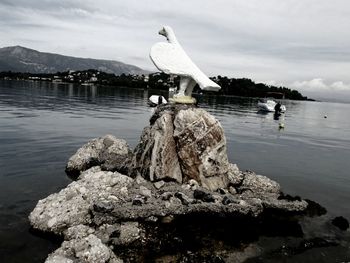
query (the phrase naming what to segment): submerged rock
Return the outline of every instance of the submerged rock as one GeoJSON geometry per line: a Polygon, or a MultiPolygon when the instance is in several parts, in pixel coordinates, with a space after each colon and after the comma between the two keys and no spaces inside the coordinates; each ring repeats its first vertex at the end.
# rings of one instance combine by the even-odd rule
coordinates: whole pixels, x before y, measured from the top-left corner
{"type": "Polygon", "coordinates": [[[348,220],[341,216],[337,216],[339,217],[335,217],[332,221],[332,223],[335,227],[336,226],[340,229],[344,231],[348,229],[349,228],[349,224],[348,220]]]}

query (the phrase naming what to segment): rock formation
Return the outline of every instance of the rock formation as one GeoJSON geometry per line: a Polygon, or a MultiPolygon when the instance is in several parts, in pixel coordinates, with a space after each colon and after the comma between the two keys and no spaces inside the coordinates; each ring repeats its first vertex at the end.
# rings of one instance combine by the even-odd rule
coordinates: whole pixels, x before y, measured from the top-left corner
{"type": "Polygon", "coordinates": [[[105,170],[112,171],[116,171],[125,172],[126,170],[128,157],[129,157],[131,153],[129,148],[125,140],[118,139],[112,135],[107,135],[92,140],[78,150],[69,160],[66,167],[66,173],[73,178],[79,176],[80,172],[88,169],[94,166],[99,165],[105,170]]]}
{"type": "Polygon", "coordinates": [[[236,165],[229,163],[226,153],[226,143],[223,129],[218,121],[204,110],[184,105],[160,105],[150,120],[150,125],[144,129],[139,143],[131,154],[126,142],[109,135],[91,141],[80,149],[69,159],[66,171],[78,175],[77,179],[59,192],[39,201],[29,217],[32,227],[38,230],[62,236],[65,240],[60,247],[48,257],[46,262],[123,262],[134,262],[158,260],[164,262],[172,262],[177,260],[217,262],[218,258],[235,259],[236,262],[241,262],[248,257],[258,255],[260,250],[249,247],[241,251],[227,246],[227,234],[230,242],[254,239],[269,229],[276,234],[285,234],[302,235],[303,231],[296,218],[307,212],[309,202],[282,194],[278,183],[264,176],[249,172],[241,172],[236,165]],[[182,250],[189,251],[195,244],[197,251],[193,254],[166,254],[182,250]],[[211,252],[213,245],[220,254],[216,255],[211,252]]]}
{"type": "Polygon", "coordinates": [[[167,180],[173,180],[179,182],[187,182],[192,179],[196,180],[200,185],[209,190],[216,190],[219,188],[226,188],[229,183],[229,178],[234,178],[237,171],[229,164],[226,151],[226,141],[223,129],[218,121],[208,113],[202,109],[184,105],[161,105],[157,109],[151,120],[151,125],[145,128],[142,134],[140,142],[135,150],[130,169],[133,175],[139,174],[150,181],[167,180]]]}

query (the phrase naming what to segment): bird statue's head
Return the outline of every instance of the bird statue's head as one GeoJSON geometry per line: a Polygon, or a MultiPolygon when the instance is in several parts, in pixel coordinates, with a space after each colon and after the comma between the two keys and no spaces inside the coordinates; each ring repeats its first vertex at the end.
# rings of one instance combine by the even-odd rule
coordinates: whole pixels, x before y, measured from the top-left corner
{"type": "Polygon", "coordinates": [[[163,26],[159,32],[159,34],[164,36],[167,37],[168,35],[169,28],[170,29],[172,29],[168,26],[163,26]]]}
{"type": "Polygon", "coordinates": [[[174,43],[177,42],[174,32],[170,26],[163,26],[163,27],[159,32],[159,34],[165,36],[170,43],[174,43]]]}

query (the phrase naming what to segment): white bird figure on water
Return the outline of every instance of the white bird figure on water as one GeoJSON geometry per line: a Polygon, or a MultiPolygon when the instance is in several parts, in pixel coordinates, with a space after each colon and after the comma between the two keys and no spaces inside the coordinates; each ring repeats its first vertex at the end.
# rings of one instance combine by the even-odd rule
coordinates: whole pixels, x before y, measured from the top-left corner
{"type": "Polygon", "coordinates": [[[218,91],[221,87],[210,79],[196,66],[183,49],[176,37],[172,28],[168,26],[164,26],[159,32],[159,34],[165,36],[169,42],[159,42],[152,46],[150,53],[150,57],[152,61],[159,70],[167,74],[180,75],[180,85],[178,93],[174,97],[174,101],[180,103],[195,103],[195,99],[190,96],[197,82],[201,89],[211,91],[218,91]]]}

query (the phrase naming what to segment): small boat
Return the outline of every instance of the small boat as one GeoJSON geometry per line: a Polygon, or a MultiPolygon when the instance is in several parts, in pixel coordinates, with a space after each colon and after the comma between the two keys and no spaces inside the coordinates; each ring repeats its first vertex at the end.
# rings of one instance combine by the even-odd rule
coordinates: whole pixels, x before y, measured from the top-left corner
{"type": "MultiPolygon", "coordinates": [[[[275,112],[275,106],[278,104],[272,99],[267,99],[263,100],[259,100],[258,104],[257,105],[259,110],[267,112],[275,112]]],[[[285,105],[281,105],[280,108],[280,112],[282,112],[282,113],[286,111],[286,109],[285,105]]]]}
{"type": "Polygon", "coordinates": [[[158,105],[159,104],[166,104],[167,102],[167,101],[163,96],[159,95],[153,95],[149,97],[148,101],[148,105],[152,107],[154,107],[158,105]]]}

